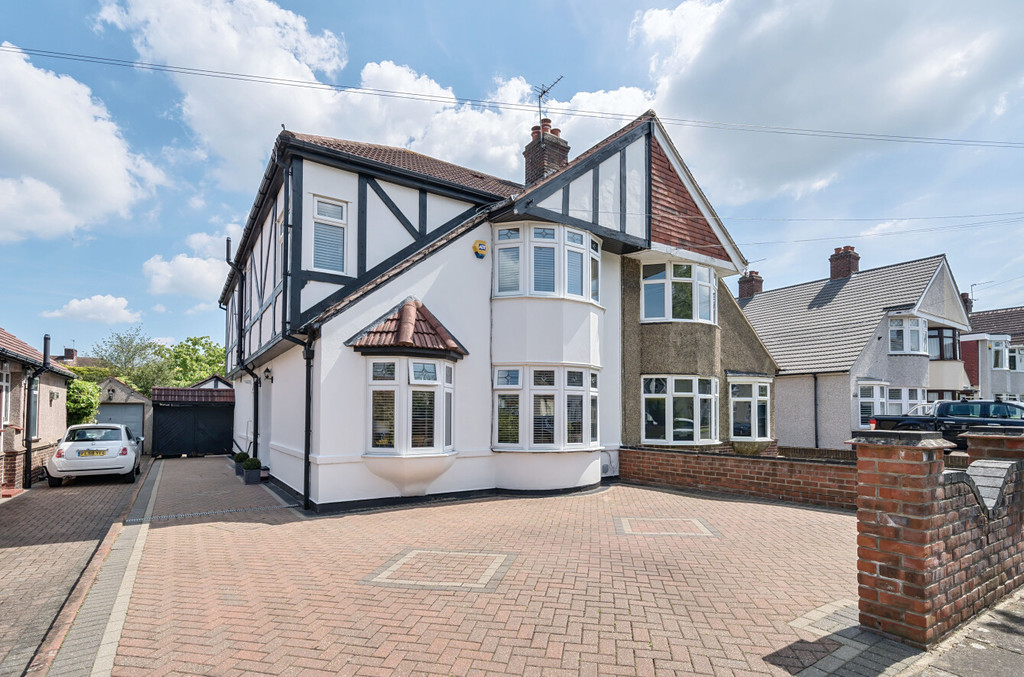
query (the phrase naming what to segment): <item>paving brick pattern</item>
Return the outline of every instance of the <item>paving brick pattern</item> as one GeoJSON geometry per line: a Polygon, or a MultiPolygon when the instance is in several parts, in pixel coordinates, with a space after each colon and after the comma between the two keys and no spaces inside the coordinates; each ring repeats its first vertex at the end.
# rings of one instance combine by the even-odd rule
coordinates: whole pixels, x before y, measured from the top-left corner
{"type": "Polygon", "coordinates": [[[0,675],[20,675],[32,659],[33,655],[97,546],[125,508],[134,488],[117,478],[95,477],[66,481],[61,488],[50,488],[43,483],[12,499],[0,502],[0,675]]]}
{"type": "MultiPolygon", "coordinates": [[[[834,649],[818,646],[820,632],[790,625],[793,620],[830,602],[856,597],[855,515],[765,502],[725,500],[621,485],[583,495],[482,500],[305,519],[289,508],[151,522],[113,670],[114,675],[189,674],[493,675],[700,674],[716,675],[787,674],[808,668],[834,649]],[[617,519],[645,520],[663,533],[661,518],[694,519],[714,529],[715,537],[653,535],[617,531],[617,519]],[[483,556],[476,561],[466,553],[508,555],[494,585],[485,589],[376,584],[369,580],[399,563],[391,576],[422,582],[479,582],[497,559],[483,556]],[[785,668],[765,658],[802,643],[817,646],[785,668]]],[[[263,496],[213,493],[220,487],[241,487],[226,463],[218,467],[207,461],[212,479],[181,476],[182,486],[175,487],[172,463],[165,465],[155,512],[189,513],[218,501],[237,509],[248,499],[262,504],[263,496]],[[205,499],[187,506],[187,486],[207,491],[205,499]]]]}

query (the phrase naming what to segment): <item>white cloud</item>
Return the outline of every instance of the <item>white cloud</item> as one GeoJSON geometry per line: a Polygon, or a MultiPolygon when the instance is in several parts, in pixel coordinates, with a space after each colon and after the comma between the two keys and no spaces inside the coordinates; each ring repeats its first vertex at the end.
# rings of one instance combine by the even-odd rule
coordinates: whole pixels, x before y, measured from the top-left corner
{"type": "Polygon", "coordinates": [[[42,317],[69,319],[77,321],[97,322],[111,324],[137,322],[141,317],[141,313],[127,309],[128,303],[127,298],[108,295],[95,295],[88,298],[71,300],[60,309],[41,312],[42,317]]]}
{"type": "Polygon", "coordinates": [[[217,298],[226,278],[228,267],[223,259],[194,257],[179,253],[170,260],[166,260],[160,255],[155,255],[143,263],[143,272],[149,281],[149,291],[154,294],[180,294],[202,299],[217,298]]]}
{"type": "Polygon", "coordinates": [[[203,302],[192,307],[185,311],[185,315],[195,315],[220,309],[217,303],[209,302],[203,302]]]}
{"type": "MultiPolygon", "coordinates": [[[[96,223],[113,214],[127,216],[135,203],[150,192],[153,186],[166,182],[162,172],[141,156],[133,153],[104,104],[93,96],[90,88],[69,76],[34,67],[22,52],[1,52],[0,76],[0,154],[0,242],[21,240],[30,237],[55,238],[96,223]]],[[[8,42],[3,42],[3,47],[14,47],[8,42]]]]}
{"type": "Polygon", "coordinates": [[[186,237],[186,245],[198,256],[218,260],[223,260],[225,255],[225,239],[229,237],[232,239],[232,249],[236,248],[239,243],[243,229],[241,225],[235,224],[228,224],[218,233],[195,233],[186,237]]]}
{"type": "Polygon", "coordinates": [[[166,307],[162,304],[156,304],[150,309],[154,312],[159,313],[163,313],[167,312],[166,307]]]}

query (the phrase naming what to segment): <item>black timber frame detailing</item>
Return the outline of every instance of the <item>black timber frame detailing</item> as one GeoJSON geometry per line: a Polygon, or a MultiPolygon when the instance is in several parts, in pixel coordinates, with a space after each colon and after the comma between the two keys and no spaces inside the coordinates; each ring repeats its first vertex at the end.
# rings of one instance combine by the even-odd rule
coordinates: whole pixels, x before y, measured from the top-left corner
{"type": "Polygon", "coordinates": [[[318,271],[304,271],[302,275],[303,279],[303,286],[310,282],[325,282],[339,285],[343,285],[355,279],[355,277],[346,275],[330,273],[318,271]]]}
{"type": "Polygon", "coordinates": [[[289,293],[287,297],[287,325],[282,333],[287,334],[299,324],[301,308],[301,291],[304,284],[302,268],[303,216],[303,161],[301,157],[293,157],[291,161],[292,181],[291,228],[286,230],[291,234],[285,239],[290,253],[290,264],[287,270],[287,280],[289,280],[289,293]]]}
{"type": "Polygon", "coordinates": [[[520,212],[521,215],[555,223],[559,223],[588,231],[604,239],[602,249],[618,254],[629,253],[649,248],[649,239],[640,238],[632,235],[600,226],[593,223],[562,214],[540,207],[531,207],[520,212]]]}
{"type": "MultiPolygon", "coordinates": [[[[619,150],[619,212],[619,230],[624,233],[626,232],[627,216],[626,212],[627,204],[626,193],[627,189],[626,174],[626,156],[625,149],[619,150]]],[[[648,177],[648,186],[650,186],[649,177],[648,177]]],[[[647,192],[651,192],[649,187],[647,192]]]]}
{"type": "MultiPolygon", "coordinates": [[[[522,212],[530,205],[538,204],[546,198],[569,184],[574,180],[589,171],[594,170],[595,174],[601,162],[625,149],[628,145],[645,136],[647,137],[648,153],[648,180],[650,176],[649,168],[650,164],[649,139],[654,130],[652,121],[647,121],[617,139],[576,165],[564,171],[558,176],[533,191],[528,190],[517,198],[513,206],[518,212],[522,212]]],[[[597,203],[597,185],[595,181],[595,196],[594,205],[595,213],[598,208],[597,203]]]]}
{"type": "MultiPolygon", "coordinates": [[[[418,229],[401,210],[374,177],[366,177],[366,182],[373,190],[383,203],[413,238],[418,239],[421,234],[418,229]]],[[[364,269],[360,268],[360,274],[364,269]]]]}
{"type": "Polygon", "coordinates": [[[421,249],[436,241],[477,213],[479,207],[474,206],[469,208],[432,231],[426,236],[421,238],[405,247],[372,268],[359,275],[343,288],[334,292],[310,308],[301,313],[301,323],[305,324],[338,302],[372,282],[377,278],[421,249]]]}
{"type": "Polygon", "coordinates": [[[562,189],[562,214],[567,216],[569,215],[570,201],[570,192],[568,186],[564,186],[562,189]]]}
{"type": "Polygon", "coordinates": [[[427,218],[428,192],[423,189],[419,189],[419,208],[418,219],[419,235],[424,237],[427,233],[427,218]]]}
{"type": "Polygon", "coordinates": [[[652,133],[647,135],[645,140],[646,160],[646,179],[648,188],[646,192],[646,215],[645,219],[646,227],[646,237],[649,244],[652,236],[652,164],[653,162],[651,154],[652,149],[653,127],[652,125],[652,133]]]}
{"type": "Polygon", "coordinates": [[[283,336],[288,334],[290,298],[289,300],[290,252],[289,248],[292,225],[291,200],[292,167],[290,160],[284,172],[284,199],[283,206],[285,218],[282,223],[282,259],[280,263],[282,273],[281,277],[282,283],[281,301],[283,305],[281,311],[281,322],[278,333],[283,336]]]}
{"type": "Polygon", "coordinates": [[[432,349],[428,348],[381,346],[354,347],[353,349],[357,352],[362,355],[398,356],[407,357],[418,357],[434,359],[441,359],[451,361],[457,361],[462,359],[463,355],[456,351],[432,349]]]}
{"type": "Polygon", "coordinates": [[[592,216],[591,221],[594,225],[600,223],[600,163],[595,163],[593,167],[592,178],[592,216]]]}
{"type": "Polygon", "coordinates": [[[367,207],[367,176],[360,174],[358,177],[358,190],[357,229],[357,277],[361,276],[365,273],[366,261],[367,207]]]}

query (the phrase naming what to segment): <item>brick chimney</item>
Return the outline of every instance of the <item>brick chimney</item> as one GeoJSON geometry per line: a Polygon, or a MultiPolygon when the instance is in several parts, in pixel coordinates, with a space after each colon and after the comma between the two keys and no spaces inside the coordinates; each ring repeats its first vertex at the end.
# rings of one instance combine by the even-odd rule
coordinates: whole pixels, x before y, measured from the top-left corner
{"type": "Polygon", "coordinates": [[[739,299],[749,298],[756,294],[761,292],[763,288],[763,278],[759,275],[758,271],[750,271],[739,279],[739,299]]]}
{"type": "Polygon", "coordinates": [[[570,147],[566,141],[560,137],[560,129],[552,129],[550,118],[543,118],[540,125],[533,127],[531,131],[532,139],[523,152],[525,160],[525,182],[527,187],[564,167],[568,164],[568,155],[570,147]]]}
{"type": "Polygon", "coordinates": [[[853,274],[859,272],[859,265],[860,255],[856,253],[853,246],[846,246],[839,248],[835,248],[834,253],[829,257],[830,265],[830,279],[834,280],[848,278],[853,274]]]}
{"type": "Polygon", "coordinates": [[[77,355],[77,350],[73,348],[64,348],[64,353],[63,360],[66,361],[72,362],[76,359],[77,355]]]}
{"type": "Polygon", "coordinates": [[[970,297],[970,294],[967,292],[961,292],[961,298],[964,308],[969,315],[973,310],[973,301],[970,297]]]}

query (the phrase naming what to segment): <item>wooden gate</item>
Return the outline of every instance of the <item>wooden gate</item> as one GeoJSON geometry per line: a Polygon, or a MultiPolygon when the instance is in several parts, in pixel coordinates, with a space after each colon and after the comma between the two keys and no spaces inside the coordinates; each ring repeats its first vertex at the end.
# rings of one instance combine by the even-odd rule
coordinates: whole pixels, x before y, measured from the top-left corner
{"type": "Polygon", "coordinates": [[[153,455],[162,457],[193,456],[232,453],[232,438],[234,395],[233,390],[221,389],[153,388],[153,455]]]}

